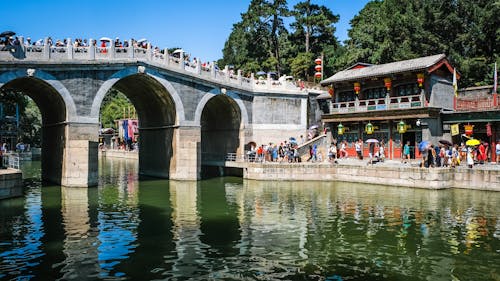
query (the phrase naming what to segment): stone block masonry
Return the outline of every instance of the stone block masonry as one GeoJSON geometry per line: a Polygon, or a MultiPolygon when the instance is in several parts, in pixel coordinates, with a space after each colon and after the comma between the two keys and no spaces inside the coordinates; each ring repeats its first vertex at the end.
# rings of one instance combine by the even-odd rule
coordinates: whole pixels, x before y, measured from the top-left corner
{"type": "Polygon", "coordinates": [[[0,199],[4,199],[22,196],[23,194],[23,185],[22,174],[19,170],[9,169],[4,170],[0,170],[0,199]]]}
{"type": "Polygon", "coordinates": [[[368,184],[431,189],[438,189],[457,188],[494,191],[500,191],[500,169],[483,169],[476,167],[473,169],[464,168],[450,169],[442,169],[438,168],[432,169],[404,166],[380,166],[350,165],[323,163],[294,163],[290,164],[280,163],[248,163],[243,170],[243,175],[244,179],[261,180],[292,181],[336,181],[362,183],[368,184]]]}

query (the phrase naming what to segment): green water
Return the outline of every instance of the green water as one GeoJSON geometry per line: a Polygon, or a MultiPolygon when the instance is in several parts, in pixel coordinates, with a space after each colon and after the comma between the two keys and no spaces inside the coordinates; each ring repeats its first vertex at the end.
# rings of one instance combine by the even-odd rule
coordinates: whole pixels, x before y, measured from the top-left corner
{"type": "Polygon", "coordinates": [[[39,182],[39,162],[24,164],[27,188],[25,197],[0,201],[0,280],[337,280],[500,280],[500,193],[464,190],[446,190],[436,191],[340,183],[276,182],[244,181],[238,178],[218,178],[196,182],[182,182],[163,180],[137,180],[137,162],[121,160],[101,160],[100,185],[94,188],[66,188],[58,186],[41,186],[39,182]]]}

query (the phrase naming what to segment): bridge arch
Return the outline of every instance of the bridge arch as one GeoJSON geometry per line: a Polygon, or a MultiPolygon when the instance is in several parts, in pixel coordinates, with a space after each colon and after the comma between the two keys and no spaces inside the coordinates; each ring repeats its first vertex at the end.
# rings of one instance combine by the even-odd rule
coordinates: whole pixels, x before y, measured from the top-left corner
{"type": "Polygon", "coordinates": [[[61,183],[63,171],[63,162],[66,139],[66,128],[68,123],[76,119],[76,108],[72,98],[66,88],[50,74],[40,70],[30,71],[30,75],[27,75],[27,69],[4,73],[0,77],[0,88],[8,89],[21,92],[31,98],[37,105],[41,113],[42,119],[42,153],[41,157],[42,175],[43,180],[57,183],[61,183]]]}
{"type": "MultiPolygon", "coordinates": [[[[120,80],[129,76],[138,75],[138,67],[130,67],[114,73],[108,80],[107,79],[99,89],[93,101],[90,115],[95,118],[99,118],[100,108],[103,100],[105,96],[112,87],[120,80]]],[[[175,106],[176,118],[176,125],[182,122],[185,120],[184,107],[180,96],[176,90],[169,81],[163,78],[157,72],[150,69],[147,67],[145,73],[139,75],[146,75],[157,81],[160,84],[166,89],[166,91],[171,97],[175,106]]]]}
{"type": "Polygon", "coordinates": [[[171,163],[175,158],[176,149],[175,148],[174,134],[175,130],[184,119],[184,110],[180,97],[170,83],[165,79],[153,72],[144,72],[138,71],[138,68],[128,68],[116,73],[102,85],[93,101],[91,112],[92,118],[99,118],[100,107],[105,96],[110,89],[114,88],[126,95],[135,107],[139,121],[139,173],[143,175],[168,178],[172,167],[171,163]]]}
{"type": "Polygon", "coordinates": [[[198,104],[195,114],[195,124],[200,124],[201,138],[201,158],[202,168],[201,172],[202,176],[206,176],[212,173],[205,164],[212,161],[223,161],[228,153],[237,153],[238,156],[243,152],[245,129],[248,124],[248,117],[246,109],[239,96],[235,93],[229,92],[221,93],[219,89],[215,89],[205,94],[198,104]]]}
{"type": "MultiPolygon", "coordinates": [[[[22,80],[24,81],[28,81],[23,87],[28,88],[33,87],[29,81],[33,81],[39,80],[50,86],[61,98],[64,105],[64,120],[71,121],[75,120],[77,116],[76,110],[76,106],[73,99],[71,95],[65,86],[56,78],[50,74],[44,71],[35,69],[35,71],[31,73],[31,76],[28,75],[28,68],[24,69],[21,69],[14,71],[5,72],[0,75],[0,88],[4,87],[4,85],[15,80],[24,78],[30,80],[22,80]]],[[[29,95],[37,104],[39,106],[33,93],[33,97],[29,95]]]]}

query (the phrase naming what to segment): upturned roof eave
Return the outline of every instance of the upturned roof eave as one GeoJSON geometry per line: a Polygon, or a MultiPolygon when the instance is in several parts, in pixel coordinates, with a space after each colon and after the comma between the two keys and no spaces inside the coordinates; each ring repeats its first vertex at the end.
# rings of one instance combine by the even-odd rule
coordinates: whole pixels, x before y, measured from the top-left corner
{"type": "Polygon", "coordinates": [[[447,61],[446,55],[442,54],[432,56],[400,61],[384,64],[378,65],[374,65],[370,67],[362,68],[358,70],[354,69],[348,69],[341,71],[330,77],[320,82],[321,86],[325,86],[333,83],[337,83],[377,77],[381,77],[393,74],[398,74],[407,72],[427,70],[445,60],[447,61]],[[430,59],[432,58],[434,59],[426,64],[417,65],[414,67],[409,67],[401,69],[397,69],[399,64],[410,61],[414,60],[425,59],[430,59]],[[357,76],[355,72],[360,71],[366,70],[367,69],[372,69],[376,73],[359,74],[357,76]],[[393,69],[386,71],[380,71],[379,68],[387,67],[392,64],[393,69]],[[342,77],[335,77],[340,76],[342,77]]]}

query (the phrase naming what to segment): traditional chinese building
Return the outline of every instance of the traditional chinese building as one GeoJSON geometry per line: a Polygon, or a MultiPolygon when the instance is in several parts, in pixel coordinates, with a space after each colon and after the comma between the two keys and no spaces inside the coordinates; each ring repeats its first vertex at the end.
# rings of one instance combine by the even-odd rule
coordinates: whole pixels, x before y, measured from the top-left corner
{"type": "MultiPolygon", "coordinates": [[[[318,100],[323,111],[322,121],[331,129],[333,137],[340,141],[347,140],[349,149],[349,155],[355,155],[354,142],[360,138],[365,142],[364,155],[368,154],[365,140],[373,138],[384,142],[386,149],[386,158],[401,158],[401,145],[410,140],[412,157],[420,157],[416,145],[423,140],[428,140],[436,144],[444,137],[450,139],[449,132],[443,132],[442,115],[446,112],[453,112],[455,105],[455,99],[453,83],[454,68],[443,54],[378,65],[359,63],[322,81],[321,85],[329,88],[329,96],[322,100],[318,100]]],[[[458,80],[460,74],[456,73],[458,80]]]]}
{"type": "MultiPolygon", "coordinates": [[[[464,135],[486,142],[493,148],[496,141],[500,139],[500,106],[498,100],[498,96],[493,85],[489,86],[473,87],[459,90],[456,101],[455,112],[443,112],[442,117],[444,131],[451,131],[453,142],[460,143],[464,135]],[[453,132],[452,126],[455,126],[455,132],[453,132]]],[[[495,149],[491,149],[491,158],[495,160],[495,149]]]]}

